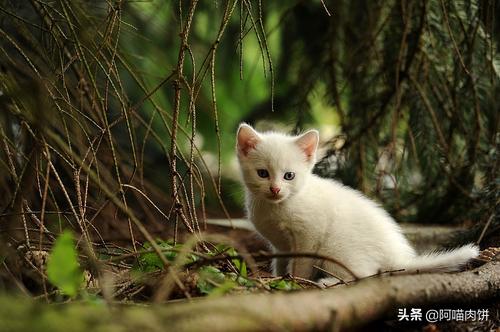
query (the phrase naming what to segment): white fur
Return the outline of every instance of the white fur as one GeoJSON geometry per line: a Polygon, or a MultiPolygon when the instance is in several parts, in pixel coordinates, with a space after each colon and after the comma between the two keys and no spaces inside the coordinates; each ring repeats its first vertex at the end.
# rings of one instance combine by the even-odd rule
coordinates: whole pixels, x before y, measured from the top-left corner
{"type": "MultiPolygon", "coordinates": [[[[318,131],[310,131],[300,136],[289,136],[278,133],[258,133],[246,124],[241,124],[238,133],[237,153],[246,189],[246,207],[249,218],[261,234],[270,241],[275,251],[313,252],[331,257],[343,263],[359,277],[365,277],[384,271],[403,269],[408,272],[423,271],[454,271],[470,259],[478,256],[478,247],[469,245],[449,251],[418,255],[404,236],[399,226],[384,209],[361,193],[330,179],[323,179],[311,173],[316,158],[307,156],[307,150],[315,153],[318,143],[318,131]],[[269,178],[260,178],[257,173],[258,168],[269,171],[269,178]],[[285,172],[295,172],[294,180],[285,180],[283,176],[285,172]],[[274,196],[269,189],[271,186],[280,188],[279,194],[274,196]]],[[[291,273],[304,278],[312,278],[315,272],[312,265],[319,265],[342,280],[351,280],[352,276],[336,264],[329,262],[321,262],[308,258],[296,258],[291,260],[283,259],[275,260],[273,269],[275,274],[291,273]]],[[[331,284],[335,279],[327,279],[324,283],[331,284]]]]}

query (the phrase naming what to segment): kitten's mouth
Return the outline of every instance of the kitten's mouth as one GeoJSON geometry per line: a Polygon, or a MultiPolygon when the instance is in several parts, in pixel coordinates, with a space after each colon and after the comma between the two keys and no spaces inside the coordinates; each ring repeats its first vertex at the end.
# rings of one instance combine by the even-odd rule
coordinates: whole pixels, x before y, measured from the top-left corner
{"type": "Polygon", "coordinates": [[[268,195],[267,198],[271,201],[276,203],[282,201],[285,197],[282,195],[268,195]]]}

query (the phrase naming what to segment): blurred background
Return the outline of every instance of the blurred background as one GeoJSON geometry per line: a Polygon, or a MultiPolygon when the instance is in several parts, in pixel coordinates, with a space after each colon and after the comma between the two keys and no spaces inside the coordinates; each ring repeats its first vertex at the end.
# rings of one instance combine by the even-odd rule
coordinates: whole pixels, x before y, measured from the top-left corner
{"type": "Polygon", "coordinates": [[[125,241],[134,247],[149,236],[170,237],[204,230],[206,218],[243,217],[243,193],[234,152],[236,127],[243,120],[261,130],[277,130],[294,133],[313,127],[320,130],[322,157],[314,171],[358,189],[383,204],[398,221],[475,226],[479,232],[488,221],[488,232],[498,231],[498,170],[500,71],[500,2],[431,0],[413,1],[220,1],[75,1],[1,0],[0,9],[0,221],[3,246],[40,246],[50,244],[58,233],[70,227],[82,240],[104,245],[110,241],[125,241]]]}

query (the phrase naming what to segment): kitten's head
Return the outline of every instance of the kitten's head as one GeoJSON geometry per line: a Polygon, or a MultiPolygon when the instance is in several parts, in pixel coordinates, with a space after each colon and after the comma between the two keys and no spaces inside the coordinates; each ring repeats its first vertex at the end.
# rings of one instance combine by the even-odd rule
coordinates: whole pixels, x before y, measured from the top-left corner
{"type": "Polygon", "coordinates": [[[306,178],[310,175],[316,160],[316,152],[319,140],[318,131],[314,130],[309,131],[299,136],[292,136],[276,133],[259,133],[247,124],[240,124],[237,135],[237,152],[238,158],[245,183],[250,192],[257,198],[264,199],[272,202],[279,203],[298,192],[304,185],[306,178]]]}

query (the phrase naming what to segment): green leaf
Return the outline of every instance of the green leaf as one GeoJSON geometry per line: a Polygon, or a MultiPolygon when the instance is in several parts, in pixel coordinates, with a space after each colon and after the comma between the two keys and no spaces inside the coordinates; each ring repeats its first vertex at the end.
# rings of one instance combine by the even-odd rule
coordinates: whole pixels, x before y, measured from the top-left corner
{"type": "MultiPolygon", "coordinates": [[[[138,258],[138,262],[139,264],[138,269],[143,272],[151,272],[164,269],[164,264],[162,260],[156,252],[149,252],[147,253],[142,253],[138,258]]],[[[157,244],[161,251],[171,249],[174,247],[170,243],[160,240],[156,240],[157,244]]],[[[163,253],[166,258],[171,261],[175,260],[176,253],[169,251],[164,251],[163,253]]],[[[143,244],[143,249],[149,250],[153,248],[151,243],[147,242],[143,244]]]]}
{"type": "MultiPolygon", "coordinates": [[[[139,255],[138,260],[138,265],[135,266],[134,269],[144,272],[151,272],[164,269],[164,264],[162,260],[156,252],[147,252],[139,255]]],[[[172,262],[176,260],[180,251],[182,250],[183,244],[177,244],[174,246],[172,240],[166,240],[168,241],[158,239],[156,241],[157,245],[160,249],[165,257],[168,261],[172,262]]],[[[179,262],[180,264],[184,264],[193,262],[199,259],[195,254],[187,254],[185,261],[179,262]]],[[[151,250],[153,248],[151,243],[147,242],[143,244],[143,248],[147,250],[151,250]]]]}
{"type": "Polygon", "coordinates": [[[48,280],[65,294],[72,297],[76,295],[83,282],[84,277],[79,265],[77,254],[72,234],[68,231],[64,231],[56,240],[51,253],[48,259],[47,268],[47,272],[48,280]]]}
{"type": "Polygon", "coordinates": [[[291,280],[282,279],[280,280],[275,280],[271,281],[268,285],[273,289],[289,291],[290,290],[300,289],[300,287],[296,282],[291,280]]]}
{"type": "Polygon", "coordinates": [[[197,287],[201,293],[205,294],[209,294],[215,289],[226,281],[226,277],[223,272],[221,272],[218,268],[211,266],[206,266],[199,269],[199,279],[197,283],[197,287]]]}
{"type": "MultiPolygon", "coordinates": [[[[209,253],[214,256],[220,254],[225,254],[229,256],[237,256],[238,254],[237,250],[233,247],[228,246],[223,244],[220,244],[216,246],[216,251],[209,253]]],[[[247,266],[244,260],[236,258],[231,260],[231,261],[235,267],[242,277],[246,278],[248,277],[247,266]]]]}
{"type": "Polygon", "coordinates": [[[246,277],[243,277],[235,273],[231,272],[227,273],[226,272],[226,277],[227,277],[236,282],[241,286],[249,287],[253,287],[255,286],[255,282],[251,280],[246,277]]]}
{"type": "Polygon", "coordinates": [[[209,294],[209,297],[215,297],[223,295],[229,292],[238,285],[236,282],[230,279],[227,279],[219,286],[212,289],[209,294]]]}
{"type": "Polygon", "coordinates": [[[140,255],[138,259],[139,263],[138,267],[140,271],[145,272],[152,272],[154,271],[163,269],[163,263],[161,259],[155,252],[150,252],[152,253],[144,253],[140,255]]]}
{"type": "Polygon", "coordinates": [[[247,268],[245,261],[238,259],[233,259],[232,261],[236,268],[239,272],[242,277],[246,278],[248,277],[247,268]]]}

